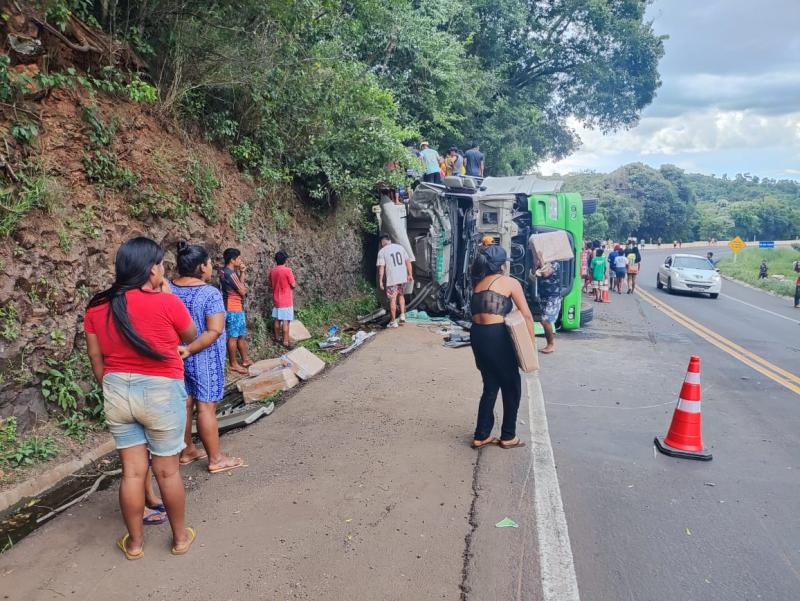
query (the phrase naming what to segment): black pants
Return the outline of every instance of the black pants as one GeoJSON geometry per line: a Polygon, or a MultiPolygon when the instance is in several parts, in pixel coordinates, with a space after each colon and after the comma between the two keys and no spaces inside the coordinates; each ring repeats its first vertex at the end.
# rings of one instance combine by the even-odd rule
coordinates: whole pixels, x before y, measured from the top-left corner
{"type": "Polygon", "coordinates": [[[794,305],[795,307],[800,306],[800,284],[796,285],[796,286],[794,298],[794,305]]]}
{"type": "Polygon", "coordinates": [[[516,354],[513,343],[505,325],[501,323],[487,325],[473,324],[470,331],[471,346],[477,367],[481,373],[483,380],[483,391],[479,404],[477,424],[474,436],[475,440],[484,440],[490,436],[494,425],[494,416],[493,412],[497,397],[498,391],[502,390],[503,414],[501,433],[501,440],[512,440],[516,435],[516,425],[521,393],[521,382],[516,354]]]}
{"type": "Polygon", "coordinates": [[[431,173],[423,175],[423,181],[429,183],[441,184],[442,182],[441,174],[437,172],[435,173],[431,173]]]}

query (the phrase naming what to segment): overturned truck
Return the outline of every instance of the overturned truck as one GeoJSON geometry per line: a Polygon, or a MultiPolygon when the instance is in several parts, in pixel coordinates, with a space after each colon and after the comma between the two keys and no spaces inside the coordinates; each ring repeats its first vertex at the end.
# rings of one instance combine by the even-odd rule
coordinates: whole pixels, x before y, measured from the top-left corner
{"type": "Polygon", "coordinates": [[[580,252],[583,240],[583,218],[597,206],[593,200],[583,201],[579,194],[561,192],[562,182],[533,176],[476,178],[445,177],[442,185],[423,183],[418,186],[407,206],[395,204],[385,195],[374,209],[381,232],[389,234],[395,242],[404,246],[414,260],[414,282],[408,285],[409,307],[421,309],[433,315],[449,315],[457,319],[469,319],[472,288],[469,269],[483,237],[488,236],[505,249],[509,258],[507,273],[521,282],[534,315],[540,315],[542,306],[538,293],[538,280],[532,273],[535,269],[535,253],[531,243],[531,235],[560,230],[567,233],[573,253],[572,258],[560,261],[562,312],[557,326],[566,329],[576,329],[592,320],[592,308],[581,308],[580,252]]]}

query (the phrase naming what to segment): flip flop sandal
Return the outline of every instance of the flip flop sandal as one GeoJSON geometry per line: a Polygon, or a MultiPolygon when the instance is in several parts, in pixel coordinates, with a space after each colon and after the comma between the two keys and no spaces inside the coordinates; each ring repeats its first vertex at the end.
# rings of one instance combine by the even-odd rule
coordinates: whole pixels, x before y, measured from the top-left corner
{"type": "Polygon", "coordinates": [[[209,455],[205,454],[202,454],[204,455],[197,456],[188,461],[180,461],[179,459],[179,463],[182,467],[183,466],[189,465],[195,462],[200,460],[207,459],[209,455]]]}
{"type": "Polygon", "coordinates": [[[151,513],[143,517],[143,525],[157,525],[162,524],[168,520],[168,516],[162,505],[161,509],[154,507],[151,513]],[[157,519],[152,519],[157,517],[157,516],[161,516],[157,519]]]}
{"type": "Polygon", "coordinates": [[[182,549],[178,549],[177,546],[173,546],[171,550],[171,554],[176,555],[185,555],[189,550],[196,538],[196,533],[194,529],[190,527],[185,528],[190,534],[190,539],[187,545],[182,549]]]}
{"type": "Polygon", "coordinates": [[[501,448],[506,449],[510,449],[520,447],[525,447],[526,443],[517,437],[516,439],[507,442],[501,441],[498,443],[501,448]]]}
{"type": "Polygon", "coordinates": [[[140,559],[145,555],[143,549],[135,554],[130,553],[127,548],[126,544],[129,538],[129,533],[126,533],[124,536],[116,541],[118,548],[122,551],[125,556],[127,560],[132,561],[140,559]]]}
{"type": "Polygon", "coordinates": [[[496,444],[500,441],[495,437],[491,437],[487,439],[482,441],[473,441],[471,444],[472,448],[479,449],[485,446],[496,444]]]}
{"type": "Polygon", "coordinates": [[[249,466],[242,461],[241,459],[238,464],[214,469],[210,469],[207,471],[211,474],[217,474],[233,470],[235,469],[249,467],[249,466]]]}

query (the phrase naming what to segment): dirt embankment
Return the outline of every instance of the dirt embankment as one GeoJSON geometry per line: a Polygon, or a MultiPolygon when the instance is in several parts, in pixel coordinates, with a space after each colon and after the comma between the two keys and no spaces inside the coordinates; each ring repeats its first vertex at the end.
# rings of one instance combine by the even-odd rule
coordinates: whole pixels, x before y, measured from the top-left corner
{"type": "MultiPolygon", "coordinates": [[[[299,281],[298,300],[341,297],[351,293],[361,273],[362,243],[353,212],[343,208],[327,214],[313,213],[286,187],[260,188],[240,172],[228,154],[165,123],[152,108],[90,93],[79,87],[54,89],[50,95],[28,107],[38,113],[39,134],[26,146],[8,134],[12,155],[22,156],[32,167],[40,207],[27,213],[10,235],[0,238],[0,417],[16,415],[23,431],[48,414],[40,389],[41,372],[47,358],[62,360],[82,347],[81,320],[88,297],[112,282],[114,252],[122,241],[134,235],[147,235],[167,248],[168,271],[173,263],[175,243],[182,238],[208,247],[217,266],[223,250],[230,245],[240,248],[249,267],[247,276],[251,291],[247,307],[251,320],[266,313],[269,305],[265,278],[275,251],[282,248],[289,253],[299,281]]],[[[0,127],[8,133],[21,114],[6,110],[0,127]]]]}

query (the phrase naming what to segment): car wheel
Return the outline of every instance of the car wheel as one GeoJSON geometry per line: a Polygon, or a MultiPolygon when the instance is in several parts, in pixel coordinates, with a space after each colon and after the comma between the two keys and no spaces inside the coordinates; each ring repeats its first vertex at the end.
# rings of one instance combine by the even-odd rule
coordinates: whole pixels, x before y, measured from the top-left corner
{"type": "Polygon", "coordinates": [[[711,299],[717,299],[719,295],[719,293],[710,293],[709,295],[711,299]]]}
{"type": "Polygon", "coordinates": [[[667,290],[669,294],[673,294],[673,290],[671,282],[671,278],[668,278],[667,283],[667,290]]]}
{"type": "Polygon", "coordinates": [[[657,280],[656,285],[658,290],[663,289],[663,283],[661,282],[660,275],[657,274],[657,280]]]}

